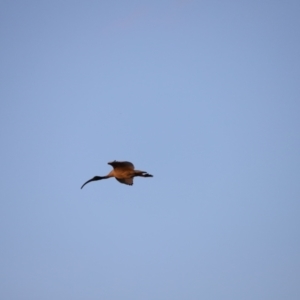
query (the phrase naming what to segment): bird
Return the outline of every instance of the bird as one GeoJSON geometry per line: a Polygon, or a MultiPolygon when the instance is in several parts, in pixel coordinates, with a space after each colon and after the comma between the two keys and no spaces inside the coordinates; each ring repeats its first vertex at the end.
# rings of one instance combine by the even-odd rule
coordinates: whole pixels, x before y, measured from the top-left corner
{"type": "Polygon", "coordinates": [[[133,185],[133,178],[138,176],[143,177],[152,177],[154,176],[148,173],[148,172],[137,170],[134,169],[134,165],[130,162],[126,161],[118,161],[114,160],[116,161],[108,162],[108,165],[111,165],[113,168],[108,175],[104,176],[95,176],[84,183],[81,187],[81,189],[88,183],[94,181],[111,178],[111,177],[115,177],[116,180],[123,184],[132,185],[133,185]]]}

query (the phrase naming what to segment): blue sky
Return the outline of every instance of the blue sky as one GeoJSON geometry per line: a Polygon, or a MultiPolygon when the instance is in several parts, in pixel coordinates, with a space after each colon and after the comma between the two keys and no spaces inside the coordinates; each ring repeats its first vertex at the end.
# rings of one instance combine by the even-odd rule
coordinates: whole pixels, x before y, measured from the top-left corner
{"type": "Polygon", "coordinates": [[[300,72],[300,1],[197,1],[0,1],[1,112],[0,125],[1,140],[0,299],[74,299],[229,299],[298,300],[300,296],[300,242],[299,238],[300,218],[300,158],[299,118],[300,72]],[[82,184],[95,175],[105,175],[112,169],[106,163],[113,160],[131,160],[137,168],[153,174],[153,178],[136,178],[133,186],[126,186],[113,179],[91,183],[80,190],[82,184]]]}

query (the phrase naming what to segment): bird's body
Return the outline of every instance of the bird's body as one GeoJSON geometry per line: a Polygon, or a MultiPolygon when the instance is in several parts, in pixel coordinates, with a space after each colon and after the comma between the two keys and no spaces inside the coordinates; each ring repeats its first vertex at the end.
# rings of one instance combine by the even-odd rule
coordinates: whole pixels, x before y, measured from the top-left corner
{"type": "Polygon", "coordinates": [[[144,177],[153,177],[153,175],[147,173],[147,172],[134,169],[134,165],[130,162],[126,161],[121,162],[117,161],[107,163],[113,167],[113,169],[109,174],[105,176],[96,176],[86,182],[82,185],[81,189],[88,183],[92,181],[95,181],[103,179],[107,179],[111,177],[114,177],[121,183],[129,185],[133,185],[133,178],[137,176],[144,177]]]}

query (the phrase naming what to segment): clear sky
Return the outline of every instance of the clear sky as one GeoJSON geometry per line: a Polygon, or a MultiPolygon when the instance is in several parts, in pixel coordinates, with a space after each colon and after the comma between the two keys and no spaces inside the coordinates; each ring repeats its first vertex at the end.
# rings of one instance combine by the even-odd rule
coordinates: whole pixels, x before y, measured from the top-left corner
{"type": "Polygon", "coordinates": [[[155,300],[207,299],[218,300],[300,300],[300,101],[300,1],[292,1],[191,1],[14,1],[2,0],[0,4],[0,97],[1,173],[0,205],[0,298],[12,300],[92,300],[96,299],[155,300]],[[113,160],[129,160],[138,168],[153,174],[154,178],[136,178],[133,186],[123,185],[112,179],[90,183],[81,190],[81,185],[95,175],[106,175],[112,168],[106,163],[113,160]]]}

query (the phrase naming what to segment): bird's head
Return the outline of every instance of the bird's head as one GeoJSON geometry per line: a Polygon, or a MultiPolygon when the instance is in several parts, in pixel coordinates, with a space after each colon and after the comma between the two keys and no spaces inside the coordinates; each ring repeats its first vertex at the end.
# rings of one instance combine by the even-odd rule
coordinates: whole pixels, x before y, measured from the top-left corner
{"type": "Polygon", "coordinates": [[[81,188],[82,189],[86,184],[90,182],[99,180],[107,178],[108,177],[95,176],[89,180],[82,185],[81,188]]]}

